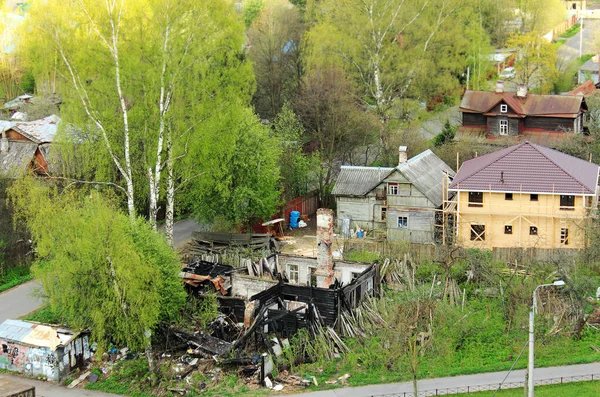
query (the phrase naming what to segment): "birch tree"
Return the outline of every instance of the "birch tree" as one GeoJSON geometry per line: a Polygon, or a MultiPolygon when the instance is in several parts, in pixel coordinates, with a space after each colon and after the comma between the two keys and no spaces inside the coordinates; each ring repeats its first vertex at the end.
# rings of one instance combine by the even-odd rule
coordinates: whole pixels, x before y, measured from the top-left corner
{"type": "Polygon", "coordinates": [[[242,52],[243,28],[231,4],[223,0],[198,1],[190,0],[142,0],[118,1],[71,0],[66,3],[50,0],[46,3],[32,6],[31,29],[39,29],[36,41],[30,43],[30,55],[41,60],[52,59],[46,55],[52,51],[59,55],[56,64],[41,62],[38,72],[54,68],[61,79],[59,87],[64,99],[63,115],[66,122],[74,124],[84,133],[77,135],[70,145],[79,151],[85,143],[94,151],[87,156],[86,174],[72,167],[65,170],[68,177],[109,183],[124,194],[130,218],[147,209],[149,219],[154,228],[161,203],[166,200],[167,239],[171,240],[177,185],[187,185],[189,179],[204,175],[201,169],[181,169],[179,165],[190,164],[180,160],[192,155],[190,142],[200,141],[216,129],[214,119],[226,110],[249,103],[254,86],[251,69],[242,52]]]}

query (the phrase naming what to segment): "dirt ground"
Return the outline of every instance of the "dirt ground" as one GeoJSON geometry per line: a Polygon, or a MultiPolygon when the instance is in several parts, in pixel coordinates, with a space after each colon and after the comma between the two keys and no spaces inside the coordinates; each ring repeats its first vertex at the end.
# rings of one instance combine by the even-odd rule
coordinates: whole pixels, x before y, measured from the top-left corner
{"type": "MultiPolygon", "coordinates": [[[[285,236],[281,241],[281,253],[313,257],[317,257],[316,228],[316,214],[308,219],[306,228],[297,228],[292,230],[288,229],[284,230],[285,236]]],[[[340,251],[343,245],[343,240],[334,234],[333,241],[333,245],[332,249],[335,251],[340,251]]]]}

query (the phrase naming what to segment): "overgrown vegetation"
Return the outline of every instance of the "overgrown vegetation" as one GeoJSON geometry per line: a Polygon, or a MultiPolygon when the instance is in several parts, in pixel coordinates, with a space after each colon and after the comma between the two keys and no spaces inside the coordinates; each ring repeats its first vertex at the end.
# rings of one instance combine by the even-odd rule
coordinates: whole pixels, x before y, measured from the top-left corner
{"type": "Polygon", "coordinates": [[[28,267],[16,267],[5,269],[3,262],[0,257],[0,293],[33,279],[33,277],[28,267]]]}

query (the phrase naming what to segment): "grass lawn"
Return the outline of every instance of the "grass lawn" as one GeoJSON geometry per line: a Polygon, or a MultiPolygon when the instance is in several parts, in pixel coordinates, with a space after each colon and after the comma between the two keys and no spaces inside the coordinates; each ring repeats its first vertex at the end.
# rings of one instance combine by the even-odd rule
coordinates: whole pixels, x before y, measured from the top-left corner
{"type": "MultiPolygon", "coordinates": [[[[592,382],[587,381],[560,385],[541,386],[535,387],[535,395],[538,397],[552,397],[557,396],[580,397],[596,396],[600,395],[600,382],[596,381],[592,382]]],[[[517,389],[502,390],[497,392],[494,396],[503,397],[522,397],[524,394],[524,388],[515,388],[517,389]]],[[[490,391],[491,392],[483,392],[464,394],[456,394],[455,396],[491,397],[495,393],[490,391]]]]}
{"type": "Polygon", "coordinates": [[[2,292],[33,279],[33,278],[28,267],[18,267],[8,270],[7,272],[0,276],[0,292],[2,292]]]}
{"type": "Polygon", "coordinates": [[[574,25],[563,33],[560,37],[563,38],[570,38],[574,36],[579,32],[581,28],[580,24],[576,24],[574,25]]]}

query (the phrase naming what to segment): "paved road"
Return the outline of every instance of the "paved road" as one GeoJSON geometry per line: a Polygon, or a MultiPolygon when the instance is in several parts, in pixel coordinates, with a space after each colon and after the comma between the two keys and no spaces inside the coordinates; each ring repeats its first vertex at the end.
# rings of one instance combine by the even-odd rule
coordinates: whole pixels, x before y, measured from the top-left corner
{"type": "Polygon", "coordinates": [[[33,292],[40,287],[34,280],[26,283],[0,294],[0,323],[4,322],[4,320],[11,318],[13,319],[21,317],[39,308],[41,304],[41,299],[33,292]]]}
{"type": "Polygon", "coordinates": [[[3,374],[0,378],[7,378],[13,381],[36,387],[36,396],[39,397],[117,397],[117,395],[81,389],[71,389],[48,382],[16,377],[3,374]]]}
{"type": "MultiPolygon", "coordinates": [[[[494,384],[498,384],[506,377],[507,372],[495,372],[489,373],[422,380],[418,382],[419,393],[429,390],[494,384]]],[[[366,386],[350,388],[346,388],[302,394],[302,397],[365,397],[395,394],[414,391],[411,381],[410,382],[398,383],[366,386]]],[[[571,376],[578,376],[596,374],[600,374],[600,363],[578,365],[559,367],[539,368],[534,371],[536,381],[546,379],[550,379],[571,376]]],[[[519,382],[524,380],[525,374],[525,370],[518,370],[511,373],[506,382],[519,382]]]]}
{"type": "Polygon", "coordinates": [[[446,120],[448,120],[452,126],[457,126],[461,124],[461,118],[460,114],[458,110],[458,106],[453,106],[441,112],[437,113],[433,115],[422,123],[420,127],[420,132],[422,137],[426,139],[431,139],[442,131],[446,120]]]}
{"type": "Polygon", "coordinates": [[[174,224],[173,239],[173,243],[176,248],[180,246],[191,238],[192,231],[199,230],[201,226],[194,220],[190,218],[178,221],[174,224]]]}
{"type": "MultiPolygon", "coordinates": [[[[600,43],[594,43],[599,41],[598,34],[600,31],[600,20],[595,20],[584,19],[583,40],[583,54],[595,54],[597,50],[596,46],[600,43]]],[[[568,39],[565,44],[558,48],[557,56],[565,66],[571,61],[579,57],[580,37],[582,33],[581,30],[578,34],[568,39]]]]}

